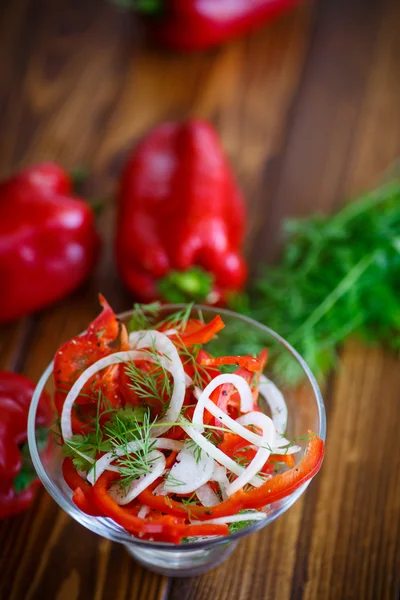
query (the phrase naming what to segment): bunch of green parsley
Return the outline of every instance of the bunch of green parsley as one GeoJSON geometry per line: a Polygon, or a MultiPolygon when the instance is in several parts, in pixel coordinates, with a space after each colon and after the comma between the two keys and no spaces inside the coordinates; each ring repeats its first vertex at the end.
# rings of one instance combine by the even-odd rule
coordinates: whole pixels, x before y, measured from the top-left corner
{"type": "MultiPolygon", "coordinates": [[[[384,345],[398,352],[400,348],[400,179],[397,179],[350,203],[333,216],[316,215],[308,218],[288,221],[283,225],[286,239],[279,265],[268,268],[258,276],[246,295],[232,298],[230,308],[244,313],[265,324],[285,338],[302,355],[317,378],[321,380],[336,362],[338,346],[350,335],[356,335],[368,343],[384,345]]],[[[295,369],[290,373],[291,383],[296,383],[302,372],[295,369]]],[[[245,339],[237,350],[245,351],[245,339]]],[[[282,360],[280,367],[286,366],[282,360]]]]}

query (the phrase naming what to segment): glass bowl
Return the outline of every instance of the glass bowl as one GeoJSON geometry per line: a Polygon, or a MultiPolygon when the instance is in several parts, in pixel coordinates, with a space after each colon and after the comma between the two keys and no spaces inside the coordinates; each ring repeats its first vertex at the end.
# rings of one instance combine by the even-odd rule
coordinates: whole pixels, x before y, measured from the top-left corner
{"type": "MultiPolygon", "coordinates": [[[[28,419],[28,443],[34,466],[45,488],[62,509],[82,525],[101,536],[123,544],[136,561],[155,572],[173,576],[190,576],[202,573],[216,566],[225,560],[235,548],[239,540],[266,526],[291,507],[307,488],[309,481],[285,499],[270,505],[267,518],[225,537],[185,544],[178,546],[166,543],[144,541],[133,537],[110,518],[92,517],[81,512],[72,501],[72,492],[64,481],[61,469],[62,458],[60,447],[53,442],[43,461],[39,454],[35,434],[36,413],[41,394],[45,388],[51,395],[54,393],[51,363],[41,377],[34,393],[28,419]]],[[[305,437],[309,429],[325,439],[326,429],[325,411],[322,397],[316,381],[305,362],[293,348],[275,332],[251,319],[227,310],[194,305],[191,316],[198,319],[199,311],[207,322],[220,313],[226,326],[218,335],[218,339],[207,344],[207,349],[217,354],[233,354],[241,349],[257,353],[264,347],[272,349],[271,356],[264,372],[280,389],[284,394],[288,409],[287,437],[291,439],[305,437]],[[302,372],[301,383],[293,387],[284,373],[302,372]]],[[[160,310],[162,318],[183,307],[185,305],[166,305],[160,310]]],[[[124,323],[129,324],[131,310],[118,316],[124,323]]],[[[297,442],[304,450],[307,444],[305,440],[297,442]]]]}

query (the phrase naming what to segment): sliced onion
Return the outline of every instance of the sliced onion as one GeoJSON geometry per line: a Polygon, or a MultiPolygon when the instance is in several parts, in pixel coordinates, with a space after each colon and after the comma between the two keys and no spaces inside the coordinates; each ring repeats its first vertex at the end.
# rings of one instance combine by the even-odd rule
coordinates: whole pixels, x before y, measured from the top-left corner
{"type": "Polygon", "coordinates": [[[200,450],[200,454],[195,454],[195,449],[192,443],[191,447],[186,444],[176,457],[176,461],[164,483],[164,490],[168,493],[190,493],[195,491],[209,481],[213,473],[215,464],[213,459],[204,452],[200,450]]]}
{"type": "MultiPolygon", "coordinates": [[[[118,457],[137,452],[143,445],[143,443],[139,441],[132,441],[125,445],[118,447],[111,451],[105,454],[99,459],[96,462],[89,472],[87,476],[88,481],[93,485],[105,470],[109,468],[112,462],[118,457]]],[[[167,450],[180,451],[183,447],[183,442],[166,438],[150,438],[149,443],[152,448],[155,448],[167,450]]]]}
{"type": "Polygon", "coordinates": [[[191,523],[194,524],[199,524],[203,523],[212,524],[226,524],[245,521],[256,521],[263,520],[267,518],[267,514],[262,512],[255,511],[255,512],[238,513],[234,515],[231,515],[208,520],[206,521],[198,521],[192,520],[191,523]]]}
{"type": "Polygon", "coordinates": [[[119,505],[125,505],[129,503],[133,500],[159,477],[164,473],[166,461],[165,457],[162,453],[156,450],[152,450],[148,455],[150,472],[149,474],[143,475],[136,479],[125,493],[118,485],[118,484],[111,487],[108,493],[119,505]]]}
{"type": "Polygon", "coordinates": [[[157,496],[160,495],[164,496],[168,494],[164,488],[164,482],[162,482],[153,490],[153,494],[157,496]]]}
{"type": "MultiPolygon", "coordinates": [[[[185,424],[185,420],[181,420],[181,427],[194,442],[199,446],[211,457],[230,471],[239,476],[246,470],[239,465],[232,459],[206,439],[195,427],[185,424]]],[[[252,485],[257,486],[257,487],[263,484],[264,482],[260,477],[253,477],[251,481],[252,485]]]]}
{"type": "Polygon", "coordinates": [[[86,369],[79,377],[71,388],[64,402],[61,417],[61,430],[64,441],[70,440],[73,434],[72,430],[71,417],[72,408],[75,401],[85,384],[99,371],[109,366],[126,361],[143,360],[147,358],[147,354],[131,350],[118,352],[102,358],[86,369]]]}
{"type": "Polygon", "coordinates": [[[214,506],[220,503],[219,499],[215,492],[213,491],[209,485],[205,484],[195,491],[197,497],[203,506],[209,507],[214,506]]]}
{"type": "Polygon", "coordinates": [[[210,400],[207,400],[205,406],[208,411],[215,417],[219,419],[222,423],[231,429],[232,431],[256,446],[261,446],[263,443],[262,436],[250,431],[244,427],[237,421],[233,419],[223,411],[210,400]]]}
{"type": "Polygon", "coordinates": [[[252,410],[253,406],[253,399],[251,390],[248,384],[244,378],[235,374],[222,374],[214,378],[205,388],[199,398],[193,415],[193,423],[199,424],[203,424],[203,415],[207,400],[209,400],[212,392],[220,386],[228,383],[232,385],[237,389],[240,396],[240,409],[242,413],[246,413],[252,410]]]}
{"type": "Polygon", "coordinates": [[[291,443],[287,438],[282,435],[278,434],[277,435],[275,440],[275,444],[273,448],[273,453],[281,455],[289,454],[293,454],[299,452],[302,448],[297,445],[290,445],[291,443]]]}
{"type": "Polygon", "coordinates": [[[262,438],[262,445],[258,450],[254,458],[237,479],[231,483],[227,489],[227,494],[230,496],[242,488],[248,483],[250,483],[253,477],[261,470],[271,453],[270,449],[274,443],[275,437],[275,428],[271,419],[262,413],[258,412],[251,412],[239,418],[238,423],[245,425],[254,425],[262,429],[263,433],[262,438]]]}
{"type": "Polygon", "coordinates": [[[149,513],[151,511],[150,507],[149,507],[145,505],[141,505],[141,506],[138,512],[138,517],[144,519],[149,513]]]}
{"type": "MultiPolygon", "coordinates": [[[[181,411],[185,396],[186,387],[185,374],[181,359],[175,346],[171,340],[164,334],[156,330],[144,331],[133,332],[129,334],[129,341],[130,345],[138,350],[145,348],[153,348],[163,356],[165,360],[164,366],[170,371],[173,378],[174,386],[168,409],[165,414],[165,420],[168,422],[176,422],[181,411]]],[[[158,437],[170,429],[171,425],[166,425],[151,431],[152,435],[158,437]]]]}
{"type": "Polygon", "coordinates": [[[284,434],[286,430],[288,414],[287,406],[283,395],[276,385],[265,376],[261,375],[259,387],[259,392],[265,399],[270,409],[273,423],[278,434],[284,434]]]}
{"type": "Polygon", "coordinates": [[[218,482],[223,500],[227,500],[228,498],[227,489],[230,484],[228,477],[227,478],[226,468],[220,465],[216,465],[214,469],[212,480],[218,482]]]}
{"type": "Polygon", "coordinates": [[[173,336],[179,333],[178,332],[176,329],[170,329],[162,332],[165,336],[173,336]]]}

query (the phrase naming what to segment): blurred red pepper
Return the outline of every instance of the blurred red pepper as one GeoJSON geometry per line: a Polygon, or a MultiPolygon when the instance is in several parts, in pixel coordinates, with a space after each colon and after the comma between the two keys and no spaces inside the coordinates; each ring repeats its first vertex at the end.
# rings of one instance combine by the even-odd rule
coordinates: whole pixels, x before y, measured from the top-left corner
{"type": "Polygon", "coordinates": [[[52,163],[44,163],[23,171],[0,184],[0,287],[5,293],[0,294],[0,322],[6,322],[33,312],[62,298],[83,282],[93,268],[98,253],[99,241],[94,225],[94,216],[89,204],[73,194],[71,178],[61,167],[52,163]]]}
{"type": "Polygon", "coordinates": [[[287,11],[298,4],[300,0],[135,0],[132,5],[140,12],[149,16],[148,20],[157,39],[170,48],[178,50],[201,50],[227,41],[244,34],[287,11]]]}
{"type": "Polygon", "coordinates": [[[247,270],[241,249],[246,221],[243,200],[237,187],[215,131],[208,122],[200,120],[192,120],[184,123],[166,123],[154,129],[133,152],[125,168],[120,186],[118,225],[116,241],[116,258],[122,278],[132,293],[142,301],[150,301],[157,298],[174,302],[201,300],[211,303],[223,302],[227,294],[242,287],[246,278],[247,270]]]}
{"type": "MultiPolygon", "coordinates": [[[[30,402],[35,388],[34,383],[22,375],[4,371],[0,373],[0,519],[19,513],[29,507],[33,500],[39,482],[30,459],[27,443],[27,420],[30,402]]],[[[39,448],[43,449],[47,446],[48,432],[47,428],[51,422],[50,398],[44,391],[39,405],[37,415],[37,429],[36,434],[39,448]]]]}

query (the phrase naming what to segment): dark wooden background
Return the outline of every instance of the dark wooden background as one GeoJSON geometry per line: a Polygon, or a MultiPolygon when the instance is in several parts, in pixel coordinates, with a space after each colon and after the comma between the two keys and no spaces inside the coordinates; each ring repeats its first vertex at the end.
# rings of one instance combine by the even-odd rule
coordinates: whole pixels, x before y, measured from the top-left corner
{"type": "MultiPolygon", "coordinates": [[[[135,141],[153,125],[165,119],[196,115],[210,118],[219,131],[250,205],[250,222],[247,249],[252,266],[275,256],[279,247],[279,226],[284,215],[305,215],[316,209],[332,212],[345,198],[372,186],[400,152],[400,2],[396,0],[319,0],[244,39],[215,51],[185,56],[166,53],[145,45],[140,25],[100,0],[2,0],[0,30],[0,156],[1,174],[5,176],[21,165],[44,159],[56,159],[69,168],[84,164],[92,171],[87,193],[110,198],[124,158],[135,141]]],[[[265,600],[325,599],[392,600],[397,596],[400,570],[400,491],[399,410],[400,369],[396,358],[378,349],[366,349],[351,341],[342,351],[342,367],[330,381],[325,393],[328,416],[328,445],[323,470],[297,505],[265,530],[243,541],[228,562],[210,573],[188,580],[169,579],[146,572],[129,558],[122,547],[97,537],[65,516],[44,491],[27,514],[3,522],[0,527],[0,599],[114,600],[265,600]]],[[[15,369],[37,379],[60,343],[83,328],[98,311],[96,292],[101,290],[117,310],[127,309],[131,302],[116,275],[111,251],[112,207],[99,220],[107,241],[100,264],[91,280],[72,296],[51,309],[1,329],[0,367],[15,369]]]]}

